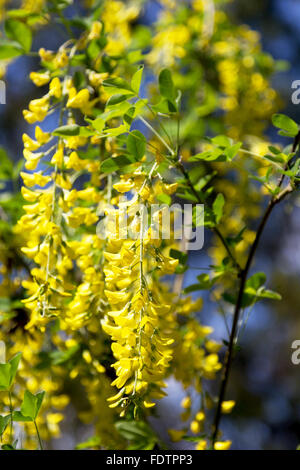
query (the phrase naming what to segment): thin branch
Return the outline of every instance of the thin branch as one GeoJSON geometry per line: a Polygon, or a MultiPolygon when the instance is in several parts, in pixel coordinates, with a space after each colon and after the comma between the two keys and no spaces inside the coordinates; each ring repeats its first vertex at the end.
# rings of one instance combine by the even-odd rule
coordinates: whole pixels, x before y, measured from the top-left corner
{"type": "Polygon", "coordinates": [[[285,198],[289,194],[293,191],[292,185],[289,185],[276,196],[272,197],[264,214],[257,231],[255,239],[251,247],[247,260],[245,268],[241,271],[239,289],[237,301],[234,312],[234,316],[232,326],[229,343],[225,360],[223,377],[221,383],[218,402],[214,421],[212,443],[213,447],[218,435],[221,417],[222,404],[224,400],[230,373],[236,337],[237,328],[242,307],[242,303],[244,291],[249,271],[263,232],[271,213],[275,206],[285,198]]]}
{"type": "MultiPolygon", "coordinates": [[[[223,245],[226,250],[228,255],[239,272],[241,271],[241,267],[232,252],[226,240],[219,229],[217,227],[213,227],[212,230],[217,236],[223,245]]],[[[185,178],[187,183],[194,195],[197,199],[199,203],[204,204],[205,201],[201,198],[200,194],[198,193],[190,179],[188,172],[185,169],[182,163],[179,160],[178,167],[179,169],[182,173],[185,178]]]]}

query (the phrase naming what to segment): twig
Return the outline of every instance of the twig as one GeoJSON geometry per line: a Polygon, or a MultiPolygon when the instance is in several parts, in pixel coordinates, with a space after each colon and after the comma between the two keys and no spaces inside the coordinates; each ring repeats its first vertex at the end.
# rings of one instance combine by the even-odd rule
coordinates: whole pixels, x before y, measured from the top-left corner
{"type": "MultiPolygon", "coordinates": [[[[213,227],[212,230],[217,236],[220,240],[226,250],[234,265],[238,270],[240,273],[241,271],[241,267],[232,252],[229,246],[224,237],[220,231],[217,227],[213,227]]],[[[185,178],[187,183],[194,195],[197,199],[199,203],[203,204],[205,202],[204,201],[194,187],[194,186],[191,181],[188,173],[185,169],[182,163],[179,160],[178,164],[178,168],[182,173],[185,178]]]]}
{"type": "MultiPolygon", "coordinates": [[[[289,185],[276,196],[272,197],[264,214],[257,231],[255,239],[249,253],[245,267],[241,272],[239,289],[237,301],[234,312],[234,316],[232,326],[228,348],[226,354],[223,376],[220,389],[218,402],[215,417],[213,429],[212,443],[213,447],[218,435],[219,428],[221,417],[221,411],[227,387],[232,362],[237,328],[241,310],[244,291],[249,271],[264,229],[271,213],[274,207],[293,191],[292,185],[289,185]]],[[[280,181],[277,186],[280,187],[280,181]]]]}
{"type": "MultiPolygon", "coordinates": [[[[272,197],[266,209],[257,231],[255,239],[249,253],[245,267],[240,274],[240,282],[237,302],[235,307],[231,333],[225,360],[223,376],[221,383],[218,401],[213,428],[212,445],[214,449],[214,444],[218,436],[221,417],[222,404],[224,399],[229,378],[233,355],[234,346],[236,341],[236,333],[239,320],[245,286],[247,281],[247,277],[264,229],[271,213],[275,206],[285,198],[289,194],[294,190],[290,183],[277,195],[272,197]]],[[[295,137],[293,144],[292,151],[295,154],[300,141],[300,130],[295,137]]],[[[282,175],[277,184],[277,187],[280,188],[284,180],[284,175],[282,175]]]]}

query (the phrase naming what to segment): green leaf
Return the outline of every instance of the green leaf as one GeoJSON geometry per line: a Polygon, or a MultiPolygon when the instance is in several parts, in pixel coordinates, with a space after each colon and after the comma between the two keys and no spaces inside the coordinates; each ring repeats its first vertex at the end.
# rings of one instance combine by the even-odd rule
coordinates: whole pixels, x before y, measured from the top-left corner
{"type": "Polygon", "coordinates": [[[88,120],[94,129],[101,133],[105,125],[105,120],[102,118],[100,117],[94,120],[88,120]]]}
{"type": "Polygon", "coordinates": [[[239,149],[241,148],[242,144],[243,143],[239,142],[231,146],[226,149],[225,148],[224,154],[226,155],[227,159],[227,160],[231,161],[238,153],[239,149]]]}
{"type": "Polygon", "coordinates": [[[119,106],[111,108],[106,112],[100,115],[94,121],[86,118],[86,121],[90,123],[92,125],[97,121],[103,121],[104,123],[110,120],[111,119],[124,115],[132,105],[127,101],[125,101],[121,103],[120,102],[119,106]]]}
{"type": "Polygon", "coordinates": [[[144,156],[146,149],[146,139],[143,134],[139,131],[137,130],[133,130],[129,135],[127,141],[127,149],[130,154],[134,156],[137,161],[138,161],[144,156]]]}
{"type": "Polygon", "coordinates": [[[0,391],[6,391],[9,389],[10,381],[10,377],[11,365],[8,363],[3,363],[5,364],[0,364],[0,391]]]}
{"type": "Polygon", "coordinates": [[[13,445],[9,444],[6,444],[2,445],[1,449],[4,450],[15,450],[15,447],[13,445]]]}
{"type": "Polygon", "coordinates": [[[126,439],[130,441],[134,441],[136,442],[140,440],[152,440],[150,441],[157,440],[155,435],[149,425],[143,421],[118,421],[115,426],[120,435],[126,439]]]}
{"type": "Polygon", "coordinates": [[[11,360],[6,363],[1,363],[0,366],[0,390],[3,391],[8,391],[10,388],[15,378],[15,377],[21,357],[21,353],[17,353],[11,360]]]}
{"type": "Polygon", "coordinates": [[[279,163],[285,163],[286,161],[284,154],[279,155],[281,154],[275,156],[273,155],[266,154],[265,156],[264,154],[264,158],[268,159],[270,161],[278,164],[279,163]]]}
{"type": "Polygon", "coordinates": [[[20,412],[22,411],[16,411],[12,413],[13,421],[18,422],[32,422],[32,418],[30,417],[25,416],[20,412]]]}
{"type": "Polygon", "coordinates": [[[198,204],[192,208],[192,219],[194,227],[203,227],[205,224],[205,209],[203,205],[198,205],[198,204]]]}
{"type": "Polygon", "coordinates": [[[199,282],[191,285],[184,289],[184,293],[188,293],[193,292],[199,290],[209,290],[214,284],[217,279],[217,277],[210,279],[210,278],[209,274],[204,273],[198,276],[197,277],[197,278],[199,282]]]}
{"type": "Polygon", "coordinates": [[[75,357],[76,355],[80,350],[80,346],[81,345],[77,344],[63,351],[61,351],[57,350],[50,353],[50,358],[53,365],[61,365],[66,363],[75,357]]]}
{"type": "Polygon", "coordinates": [[[225,200],[223,194],[219,193],[216,198],[212,206],[214,215],[215,215],[215,219],[217,224],[219,223],[223,215],[223,209],[225,202],[225,200]]]}
{"type": "Polygon", "coordinates": [[[88,45],[86,51],[88,58],[92,61],[96,59],[98,59],[97,58],[101,52],[101,47],[100,43],[96,40],[92,40],[88,45]]]}
{"type": "Polygon", "coordinates": [[[111,173],[117,171],[119,168],[119,166],[116,160],[116,158],[109,158],[105,160],[104,160],[101,165],[101,171],[105,173],[111,173]]]}
{"type": "Polygon", "coordinates": [[[195,283],[191,285],[185,288],[184,287],[183,293],[186,294],[197,291],[202,289],[198,283],[195,283]]]}
{"type": "Polygon", "coordinates": [[[173,103],[176,98],[176,94],[175,89],[173,82],[171,73],[169,69],[164,69],[160,72],[159,77],[159,89],[162,96],[166,98],[173,103]]]}
{"type": "Polygon", "coordinates": [[[207,161],[217,161],[215,160],[222,161],[226,161],[226,157],[224,154],[224,150],[220,148],[214,148],[216,149],[209,150],[195,155],[189,158],[189,161],[196,161],[200,160],[207,161]]]}
{"type": "Polygon", "coordinates": [[[135,92],[138,96],[141,83],[144,66],[141,66],[133,76],[131,82],[131,87],[134,92],[135,92]]]}
{"type": "Polygon", "coordinates": [[[205,273],[202,274],[197,276],[197,278],[199,282],[200,288],[204,290],[209,289],[211,288],[215,280],[210,278],[209,274],[205,273]]]}
{"type": "Polygon", "coordinates": [[[122,155],[115,157],[111,157],[103,161],[100,168],[102,172],[107,173],[111,173],[119,170],[126,166],[131,164],[134,163],[134,160],[128,156],[124,155],[122,155]]]}
{"type": "Polygon", "coordinates": [[[3,148],[0,148],[0,179],[6,180],[8,179],[12,179],[13,175],[13,169],[14,167],[12,162],[3,148]]]}
{"type": "Polygon", "coordinates": [[[103,86],[105,89],[106,93],[110,94],[108,95],[113,95],[117,93],[121,93],[124,95],[131,95],[133,96],[135,94],[131,87],[124,79],[120,78],[112,78],[104,81],[103,82],[103,86]]]}
{"type": "Polygon", "coordinates": [[[124,120],[130,127],[134,119],[136,110],[135,111],[135,107],[132,107],[128,109],[128,110],[124,115],[124,120]]]}
{"type": "Polygon", "coordinates": [[[268,148],[273,154],[277,155],[281,154],[281,150],[273,146],[268,146],[268,148]]]}
{"type": "Polygon", "coordinates": [[[258,297],[261,298],[265,298],[275,300],[281,300],[282,298],[282,296],[278,293],[268,289],[262,289],[262,291],[258,293],[258,297]]]}
{"type": "MultiPolygon", "coordinates": [[[[253,294],[246,294],[245,291],[242,298],[241,307],[244,308],[245,308],[251,305],[256,302],[256,297],[255,293],[253,294]]],[[[222,296],[225,301],[233,305],[236,305],[237,300],[237,296],[232,294],[228,292],[225,292],[222,296]]]]}
{"type": "Polygon", "coordinates": [[[24,417],[26,417],[31,418],[32,422],[35,418],[36,410],[36,398],[30,391],[26,390],[24,396],[23,402],[21,406],[21,412],[24,417]]]}
{"type": "Polygon", "coordinates": [[[169,254],[170,256],[175,259],[178,259],[180,263],[181,264],[183,265],[187,263],[188,257],[187,253],[182,252],[178,250],[171,248],[169,254]]]}
{"type": "Polygon", "coordinates": [[[188,257],[187,253],[185,253],[175,249],[170,249],[169,255],[173,258],[179,260],[179,263],[176,268],[175,271],[176,274],[181,274],[187,271],[188,267],[187,265],[188,257]]]}
{"type": "Polygon", "coordinates": [[[159,202],[163,204],[170,205],[172,201],[172,200],[171,196],[163,193],[159,194],[157,196],[158,203],[159,202]]]}
{"type": "Polygon", "coordinates": [[[18,56],[23,54],[24,50],[17,44],[12,42],[6,41],[2,41],[0,45],[0,60],[10,59],[18,56]]]}
{"type": "Polygon", "coordinates": [[[99,447],[101,444],[101,440],[99,436],[93,436],[91,437],[85,441],[76,445],[76,450],[81,450],[89,448],[99,447]]]}
{"type": "Polygon", "coordinates": [[[210,139],[211,142],[216,145],[224,149],[231,146],[232,144],[232,140],[228,137],[225,135],[219,135],[210,139]]]}
{"type": "Polygon", "coordinates": [[[266,280],[266,276],[265,273],[261,272],[257,272],[259,273],[256,273],[249,278],[246,283],[246,287],[250,287],[256,290],[254,291],[257,291],[261,286],[265,284],[266,280]]]}
{"type": "Polygon", "coordinates": [[[69,125],[64,125],[57,128],[53,131],[53,135],[56,136],[66,137],[71,136],[75,136],[79,135],[80,131],[80,126],[76,124],[71,124],[69,125]]]}
{"type": "Polygon", "coordinates": [[[299,130],[297,123],[287,116],[283,114],[274,114],[272,117],[272,122],[274,126],[282,130],[281,135],[286,135],[284,136],[292,137],[296,136],[299,130]]]}
{"type": "Polygon", "coordinates": [[[124,101],[128,98],[128,96],[123,94],[113,94],[108,100],[106,104],[107,107],[112,106],[114,106],[124,101]]]}
{"type": "Polygon", "coordinates": [[[162,98],[158,104],[152,105],[152,109],[158,113],[166,114],[173,113],[177,112],[177,108],[175,104],[169,100],[165,98],[162,98]]]}
{"type": "Polygon", "coordinates": [[[231,246],[234,246],[241,242],[243,238],[243,235],[247,227],[245,227],[247,226],[243,227],[237,235],[233,237],[226,237],[226,239],[227,243],[231,246]]]}
{"type": "Polygon", "coordinates": [[[17,371],[22,355],[22,353],[17,353],[9,362],[9,363],[11,367],[10,376],[10,380],[9,385],[11,386],[15,378],[17,371]]]}
{"type": "MultiPolygon", "coordinates": [[[[269,290],[264,287],[264,283],[266,282],[266,275],[262,272],[256,273],[247,280],[242,300],[242,307],[244,308],[252,305],[260,299],[266,298],[276,300],[281,300],[281,295],[273,291],[269,290]]],[[[224,300],[234,305],[236,304],[237,300],[237,296],[227,292],[223,294],[224,300]]]]}
{"type": "Polygon", "coordinates": [[[42,392],[35,395],[33,395],[30,391],[26,390],[24,396],[23,402],[21,406],[21,412],[24,417],[32,418],[30,420],[35,421],[41,406],[45,393],[46,392],[42,392]]]}
{"type": "Polygon", "coordinates": [[[5,30],[6,34],[10,39],[14,40],[21,45],[25,52],[29,52],[31,48],[32,42],[32,34],[30,28],[26,24],[21,21],[14,19],[7,19],[5,22],[5,30]]]}
{"type": "Polygon", "coordinates": [[[6,428],[8,423],[10,420],[10,414],[5,416],[0,415],[0,437],[1,437],[6,428]]]}
{"type": "Polygon", "coordinates": [[[104,133],[108,136],[113,136],[117,137],[128,132],[129,130],[129,128],[127,124],[123,124],[117,127],[104,129],[104,133]]]}

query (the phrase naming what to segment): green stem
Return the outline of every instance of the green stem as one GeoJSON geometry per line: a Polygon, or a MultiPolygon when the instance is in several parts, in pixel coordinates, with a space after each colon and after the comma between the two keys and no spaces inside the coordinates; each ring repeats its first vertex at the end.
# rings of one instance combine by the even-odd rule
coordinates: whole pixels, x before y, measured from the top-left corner
{"type": "MultiPolygon", "coordinates": [[[[231,250],[225,238],[217,227],[215,226],[216,227],[212,227],[212,230],[217,236],[223,245],[228,255],[231,259],[234,265],[240,274],[241,271],[241,267],[238,262],[231,250]]],[[[190,178],[188,173],[184,167],[180,160],[177,162],[177,166],[183,175],[188,185],[200,204],[204,204],[205,201],[203,200],[198,192],[195,188],[190,178]]]]}
{"type": "Polygon", "coordinates": [[[161,142],[168,150],[171,154],[172,155],[174,155],[174,151],[172,149],[159,133],[152,127],[150,123],[147,122],[142,116],[138,116],[139,118],[149,130],[151,130],[161,142]]]}
{"type": "Polygon", "coordinates": [[[9,399],[10,415],[10,441],[12,445],[12,438],[13,422],[13,414],[12,397],[10,389],[8,393],[9,395],[9,399]]]}
{"type": "Polygon", "coordinates": [[[34,419],[34,423],[38,439],[40,448],[40,450],[43,450],[43,447],[41,439],[38,428],[36,421],[34,419]]]}

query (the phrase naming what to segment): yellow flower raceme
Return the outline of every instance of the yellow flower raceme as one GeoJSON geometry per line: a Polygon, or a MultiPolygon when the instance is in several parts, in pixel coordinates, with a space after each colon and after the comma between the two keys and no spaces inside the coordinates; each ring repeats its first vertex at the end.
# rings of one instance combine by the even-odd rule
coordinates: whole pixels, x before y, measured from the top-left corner
{"type": "MultiPolygon", "coordinates": [[[[154,404],[153,399],[162,396],[163,379],[172,356],[172,346],[173,340],[169,337],[173,314],[171,305],[162,301],[163,293],[159,292],[148,273],[153,259],[150,254],[152,249],[150,245],[144,246],[144,231],[142,217],[136,214],[131,216],[137,198],[133,197],[132,202],[128,204],[127,210],[130,215],[130,226],[139,238],[120,239],[121,232],[120,226],[115,228],[115,232],[111,234],[112,240],[108,245],[104,254],[109,264],[104,270],[106,281],[108,288],[105,293],[111,309],[102,323],[103,330],[113,339],[112,348],[113,354],[117,360],[114,365],[117,378],[111,383],[121,391],[109,400],[113,402],[110,406],[117,406],[126,407],[130,394],[136,400],[140,397],[140,404],[145,408],[151,408],[154,404]],[[171,321],[167,327],[167,318],[171,321]]],[[[134,182],[121,182],[115,184],[114,188],[122,193],[134,188],[134,182]]],[[[163,266],[171,261],[162,261],[163,266]]]]}

